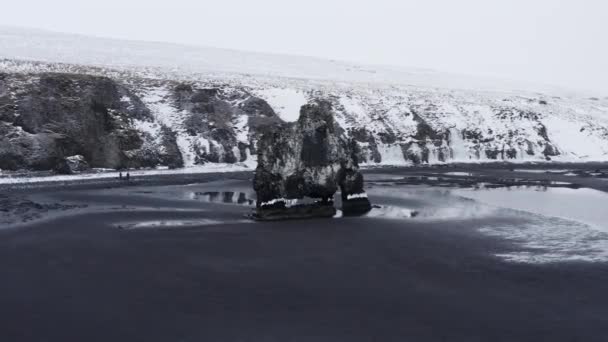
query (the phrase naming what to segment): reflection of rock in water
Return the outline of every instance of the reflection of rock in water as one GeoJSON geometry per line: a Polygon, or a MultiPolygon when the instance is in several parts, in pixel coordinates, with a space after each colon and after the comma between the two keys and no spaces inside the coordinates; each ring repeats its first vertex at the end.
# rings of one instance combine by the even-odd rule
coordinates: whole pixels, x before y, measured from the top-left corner
{"type": "Polygon", "coordinates": [[[255,200],[249,197],[248,193],[238,192],[231,192],[233,191],[223,192],[212,191],[210,192],[195,192],[190,198],[197,200],[214,203],[238,204],[243,205],[255,205],[255,200]]]}
{"type": "Polygon", "coordinates": [[[209,196],[209,201],[212,202],[217,202],[217,198],[219,197],[219,192],[209,192],[205,194],[209,196]]]}
{"type": "Polygon", "coordinates": [[[248,200],[245,194],[241,192],[238,197],[237,203],[240,204],[244,204],[248,202],[248,200]]]}
{"type": "Polygon", "coordinates": [[[233,200],[234,192],[224,192],[223,195],[223,202],[226,203],[233,203],[233,200]]]}
{"type": "Polygon", "coordinates": [[[341,190],[344,215],[365,214],[372,208],[364,190],[363,177],[358,169],[357,146],[355,142],[344,139],[342,130],[334,121],[333,112],[330,102],[318,101],[302,107],[298,121],[294,123],[277,125],[268,127],[258,142],[258,165],[254,179],[254,188],[258,197],[256,219],[266,220],[317,217],[333,217],[336,211],[333,205],[333,197],[339,186],[341,190]],[[292,199],[302,199],[306,197],[318,199],[316,203],[289,206],[292,199]]]}
{"type": "Polygon", "coordinates": [[[504,178],[488,176],[465,177],[455,176],[446,173],[445,175],[432,176],[419,175],[407,176],[383,175],[380,177],[376,176],[370,183],[373,185],[385,186],[402,185],[427,185],[441,187],[453,187],[464,188],[487,189],[500,188],[523,187],[535,187],[547,189],[550,188],[570,188],[575,189],[580,188],[580,185],[568,182],[554,181],[547,179],[504,178]]]}

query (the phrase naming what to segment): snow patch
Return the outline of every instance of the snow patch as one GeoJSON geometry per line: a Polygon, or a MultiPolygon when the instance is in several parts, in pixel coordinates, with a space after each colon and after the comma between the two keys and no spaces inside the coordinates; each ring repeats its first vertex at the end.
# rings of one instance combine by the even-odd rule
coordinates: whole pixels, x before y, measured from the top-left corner
{"type": "Polygon", "coordinates": [[[255,95],[267,101],[269,104],[281,119],[287,122],[294,122],[298,120],[300,114],[300,110],[302,106],[308,103],[308,100],[304,92],[290,88],[270,88],[268,89],[260,89],[255,91],[255,95]]]}
{"type": "Polygon", "coordinates": [[[357,199],[362,198],[368,198],[367,194],[365,193],[359,193],[357,194],[353,194],[347,195],[347,200],[357,199]]]}

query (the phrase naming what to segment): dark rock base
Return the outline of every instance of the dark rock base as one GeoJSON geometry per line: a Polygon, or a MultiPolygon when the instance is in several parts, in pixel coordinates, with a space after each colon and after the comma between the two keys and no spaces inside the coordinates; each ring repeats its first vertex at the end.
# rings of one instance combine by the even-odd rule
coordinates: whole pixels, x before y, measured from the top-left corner
{"type": "Polygon", "coordinates": [[[251,218],[257,221],[270,221],[293,220],[300,219],[323,218],[330,218],[335,216],[337,211],[332,204],[313,203],[315,204],[298,205],[293,207],[273,208],[258,208],[255,213],[251,215],[251,218]]]}
{"type": "Polygon", "coordinates": [[[370,201],[366,198],[355,198],[357,199],[345,200],[343,201],[342,206],[343,216],[358,216],[363,215],[368,213],[372,208],[370,201]]]}

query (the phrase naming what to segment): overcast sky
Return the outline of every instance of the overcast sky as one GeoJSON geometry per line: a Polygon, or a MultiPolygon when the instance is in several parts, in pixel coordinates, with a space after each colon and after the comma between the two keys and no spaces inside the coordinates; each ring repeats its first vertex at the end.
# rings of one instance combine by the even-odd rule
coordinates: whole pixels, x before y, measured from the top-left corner
{"type": "Polygon", "coordinates": [[[238,49],[324,57],[368,63],[422,67],[461,73],[500,76],[505,78],[565,86],[573,89],[601,91],[608,95],[608,1],[602,0],[305,0],[301,1],[275,0],[173,0],[169,1],[147,0],[112,0],[94,1],[72,0],[1,0],[2,24],[49,29],[58,31],[128,39],[162,41],[238,49]]]}

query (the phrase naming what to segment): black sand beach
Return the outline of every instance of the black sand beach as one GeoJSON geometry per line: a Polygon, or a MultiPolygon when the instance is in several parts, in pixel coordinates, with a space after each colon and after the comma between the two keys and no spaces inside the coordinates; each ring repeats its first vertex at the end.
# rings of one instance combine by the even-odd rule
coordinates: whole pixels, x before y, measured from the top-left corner
{"type": "MultiPolygon", "coordinates": [[[[11,211],[15,221],[0,228],[0,341],[542,341],[608,341],[608,263],[580,260],[542,263],[509,261],[499,255],[527,249],[516,241],[480,233],[481,227],[498,224],[517,227],[529,220],[526,215],[485,214],[423,219],[401,219],[381,214],[367,217],[267,223],[253,223],[243,216],[251,211],[249,173],[201,176],[195,180],[134,179],[129,185],[111,183],[79,184],[75,186],[4,187],[5,198],[19,198],[43,205],[57,203],[75,208],[42,210],[33,220],[20,221],[19,212],[11,211]]],[[[470,172],[472,168],[367,170],[370,199],[382,207],[424,208],[428,203],[414,196],[401,198],[383,195],[387,188],[396,192],[429,191],[470,186],[470,181],[496,184],[522,181],[526,186],[551,186],[586,187],[606,191],[608,182],[602,178],[606,165],[581,167],[581,176],[514,171],[503,168],[476,166],[475,175],[462,177],[460,172],[470,172]]]]}

